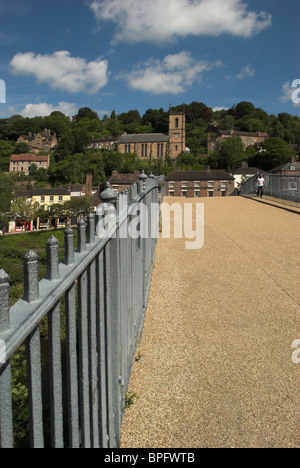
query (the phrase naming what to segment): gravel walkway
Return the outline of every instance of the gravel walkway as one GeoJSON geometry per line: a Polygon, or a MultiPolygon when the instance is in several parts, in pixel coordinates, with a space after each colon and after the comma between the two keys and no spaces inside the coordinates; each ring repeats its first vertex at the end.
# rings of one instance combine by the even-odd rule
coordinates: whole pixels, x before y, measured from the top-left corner
{"type": "MultiPolygon", "coordinates": [[[[299,215],[241,197],[201,199],[205,207],[205,244],[200,250],[185,250],[185,239],[160,239],[158,243],[148,306],[142,339],[137,352],[138,359],[134,365],[129,391],[137,394],[134,404],[125,411],[122,430],[122,448],[158,448],[235,447],[239,448],[300,447],[300,365],[292,362],[292,342],[300,337],[300,265],[299,261],[300,227],[299,215]]],[[[184,202],[181,198],[165,198],[165,202],[184,202]]],[[[190,203],[196,203],[195,199],[185,199],[190,203]]]]}

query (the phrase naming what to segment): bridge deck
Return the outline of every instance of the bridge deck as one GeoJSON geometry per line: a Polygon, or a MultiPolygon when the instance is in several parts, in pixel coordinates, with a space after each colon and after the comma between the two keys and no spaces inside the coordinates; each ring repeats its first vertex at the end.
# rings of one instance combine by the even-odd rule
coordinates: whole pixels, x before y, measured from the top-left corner
{"type": "MultiPolygon", "coordinates": [[[[134,366],[129,390],[138,396],[131,407],[125,411],[122,432],[122,447],[178,448],[211,447],[300,447],[300,420],[299,375],[300,365],[292,361],[292,342],[300,337],[300,302],[299,273],[300,217],[296,214],[241,197],[199,199],[205,206],[205,238],[203,247],[198,250],[185,250],[185,239],[159,239],[143,335],[134,366]]],[[[165,198],[165,201],[183,203],[182,199],[165,198]]],[[[184,201],[195,203],[191,198],[184,201]]]]}

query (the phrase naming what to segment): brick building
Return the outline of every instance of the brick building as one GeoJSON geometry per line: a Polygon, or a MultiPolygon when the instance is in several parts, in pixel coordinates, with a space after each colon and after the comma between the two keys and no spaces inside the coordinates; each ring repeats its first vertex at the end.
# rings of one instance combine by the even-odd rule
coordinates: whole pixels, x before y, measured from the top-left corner
{"type": "Polygon", "coordinates": [[[202,197],[225,196],[230,195],[234,189],[234,177],[222,170],[189,170],[185,171],[177,170],[167,176],[165,180],[167,185],[166,190],[166,194],[169,196],[196,198],[202,197]]]}
{"type": "Polygon", "coordinates": [[[47,169],[49,168],[50,160],[50,155],[36,155],[34,152],[29,154],[14,154],[10,156],[9,172],[16,172],[22,174],[28,175],[30,171],[32,165],[35,165],[38,169],[42,168],[47,169]]]}
{"type": "Polygon", "coordinates": [[[106,182],[109,182],[112,189],[118,192],[120,192],[125,189],[130,187],[132,184],[136,183],[139,179],[140,172],[139,171],[135,171],[132,173],[120,173],[117,171],[112,171],[112,175],[108,178],[106,182]]]}
{"type": "Polygon", "coordinates": [[[300,174],[300,161],[295,161],[295,157],[291,157],[291,158],[290,162],[284,164],[274,168],[269,171],[270,174],[291,175],[292,176],[296,175],[299,176],[300,174]]]}
{"type": "Polygon", "coordinates": [[[104,138],[98,138],[98,139],[93,136],[91,141],[89,145],[88,144],[87,149],[100,149],[115,150],[116,146],[117,138],[110,137],[104,138]]]}
{"type": "Polygon", "coordinates": [[[42,133],[40,132],[33,134],[30,132],[26,135],[22,135],[17,139],[17,143],[26,143],[29,147],[31,152],[36,153],[41,152],[39,151],[46,152],[50,152],[54,150],[58,142],[57,138],[55,133],[52,135],[49,129],[45,129],[42,133]]]}
{"type": "Polygon", "coordinates": [[[212,137],[208,133],[208,140],[207,149],[209,153],[216,148],[217,142],[232,137],[241,137],[245,150],[249,146],[265,141],[265,139],[269,137],[268,133],[260,132],[241,132],[235,131],[231,129],[230,131],[218,130],[216,135],[212,137]]]}

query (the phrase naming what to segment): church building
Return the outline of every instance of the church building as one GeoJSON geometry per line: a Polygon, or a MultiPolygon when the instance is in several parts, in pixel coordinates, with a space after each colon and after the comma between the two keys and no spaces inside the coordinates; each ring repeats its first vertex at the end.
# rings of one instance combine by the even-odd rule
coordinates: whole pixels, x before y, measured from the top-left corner
{"type": "Polygon", "coordinates": [[[184,111],[180,112],[173,112],[170,108],[169,115],[169,127],[168,134],[161,133],[139,134],[125,134],[121,136],[117,142],[118,151],[121,153],[131,152],[137,154],[139,158],[143,158],[152,160],[161,157],[165,160],[168,155],[171,160],[175,160],[180,153],[186,151],[185,132],[185,115],[184,111]]]}

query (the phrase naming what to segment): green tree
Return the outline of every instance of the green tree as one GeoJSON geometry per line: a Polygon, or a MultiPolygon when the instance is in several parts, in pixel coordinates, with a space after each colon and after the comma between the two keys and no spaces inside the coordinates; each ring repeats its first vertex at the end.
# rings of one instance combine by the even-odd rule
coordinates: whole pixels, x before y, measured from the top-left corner
{"type": "Polygon", "coordinates": [[[256,155],[250,159],[251,165],[256,166],[266,171],[281,165],[288,161],[290,157],[296,155],[295,151],[291,149],[288,143],[282,139],[277,137],[270,137],[263,142],[259,144],[256,155]]]}
{"type": "Polygon", "coordinates": [[[30,153],[30,149],[27,143],[20,142],[15,145],[14,150],[13,149],[14,154],[26,154],[30,153]]]}
{"type": "Polygon", "coordinates": [[[75,117],[75,121],[78,122],[82,119],[84,118],[93,119],[91,120],[95,119],[99,120],[99,116],[98,116],[97,112],[96,112],[92,110],[88,107],[84,107],[79,109],[78,113],[75,117]]]}
{"type": "Polygon", "coordinates": [[[57,138],[58,138],[62,137],[71,126],[71,123],[69,117],[65,116],[62,112],[58,111],[53,111],[49,116],[45,117],[44,122],[44,127],[50,129],[51,129],[51,133],[56,133],[57,138]]]}
{"type": "Polygon", "coordinates": [[[48,170],[49,180],[54,184],[61,183],[59,184],[74,183],[82,183],[83,178],[85,173],[84,170],[84,164],[85,156],[80,153],[79,154],[69,155],[64,159],[56,163],[52,164],[48,170]]]}
{"type": "Polygon", "coordinates": [[[228,170],[239,166],[245,157],[243,144],[241,137],[231,137],[224,140],[218,142],[216,150],[218,165],[218,169],[228,170]]]}
{"type": "Polygon", "coordinates": [[[8,175],[0,174],[0,213],[4,213],[9,211],[11,206],[12,196],[12,181],[10,177],[8,175]]]}
{"type": "Polygon", "coordinates": [[[15,146],[15,142],[8,140],[9,141],[4,140],[0,140],[0,172],[8,172],[9,168],[9,165],[10,157],[13,152],[15,146]]]}
{"type": "Polygon", "coordinates": [[[25,197],[18,197],[14,199],[13,198],[11,205],[10,212],[12,216],[14,219],[16,218],[28,220],[33,219],[36,208],[32,205],[30,200],[29,200],[25,197]]]}
{"type": "Polygon", "coordinates": [[[94,211],[94,208],[92,203],[89,197],[85,196],[81,196],[83,197],[76,197],[69,200],[64,203],[63,206],[64,213],[68,213],[68,217],[75,216],[79,217],[80,216],[86,216],[90,213],[94,211]]]}

